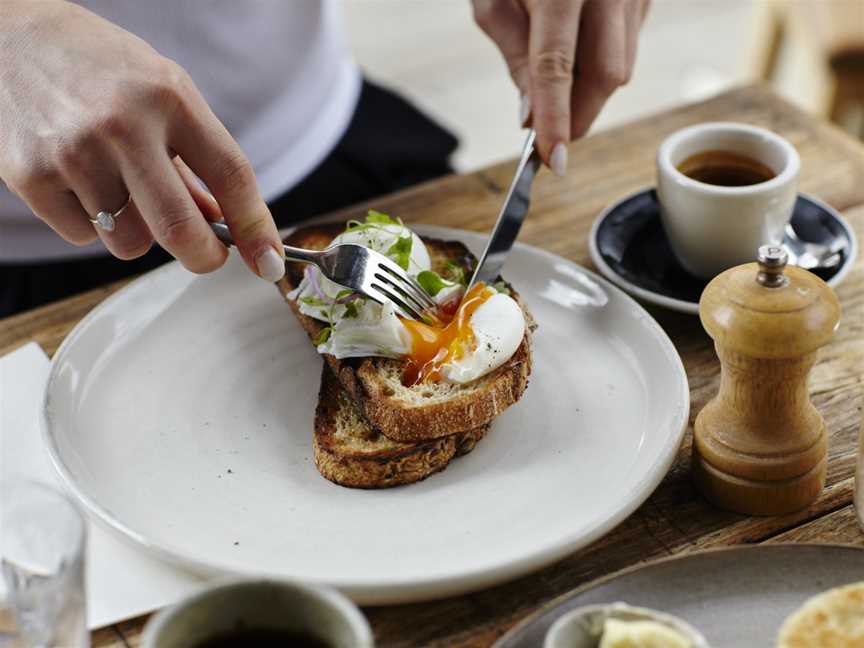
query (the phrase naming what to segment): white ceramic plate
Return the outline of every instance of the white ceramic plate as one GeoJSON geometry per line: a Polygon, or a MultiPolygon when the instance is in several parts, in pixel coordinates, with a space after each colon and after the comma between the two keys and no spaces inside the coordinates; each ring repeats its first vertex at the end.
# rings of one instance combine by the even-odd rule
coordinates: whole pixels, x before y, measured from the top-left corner
{"type": "MultiPolygon", "coordinates": [[[[351,490],[325,481],[315,470],[311,446],[312,426],[322,361],[274,288],[248,274],[235,254],[221,271],[196,277],[174,263],[142,277],[98,306],[72,331],[54,357],[46,392],[43,425],[53,460],[72,491],[97,520],[163,558],[202,573],[270,574],[332,584],[363,603],[405,602],[455,594],[510,579],[552,562],[608,533],[645,500],[666,473],[677,452],[688,419],[689,391],[683,366],[669,338],[640,306],[606,281],[561,258],[531,247],[518,244],[508,260],[507,276],[519,290],[538,321],[531,384],[520,402],[495,421],[489,435],[473,452],[422,483],[381,491],[351,490]]],[[[419,232],[464,241],[476,254],[486,237],[461,231],[418,227],[419,232]]]]}

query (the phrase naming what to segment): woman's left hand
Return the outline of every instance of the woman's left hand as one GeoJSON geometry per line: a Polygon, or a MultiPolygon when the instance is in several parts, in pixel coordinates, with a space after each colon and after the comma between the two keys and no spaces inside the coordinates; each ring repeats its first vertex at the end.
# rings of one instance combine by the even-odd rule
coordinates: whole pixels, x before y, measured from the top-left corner
{"type": "Polygon", "coordinates": [[[566,142],[584,135],[611,94],[629,81],[634,66],[639,32],[650,0],[472,0],[475,20],[484,32],[495,42],[505,59],[512,77],[522,96],[521,120],[524,124],[530,118],[537,133],[537,146],[541,156],[555,173],[563,175],[567,165],[566,142]]]}

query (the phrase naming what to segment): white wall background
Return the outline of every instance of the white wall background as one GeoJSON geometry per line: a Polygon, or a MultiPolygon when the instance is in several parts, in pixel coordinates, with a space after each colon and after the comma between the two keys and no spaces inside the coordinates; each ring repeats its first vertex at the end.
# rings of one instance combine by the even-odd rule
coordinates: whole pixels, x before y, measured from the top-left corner
{"type": "MultiPolygon", "coordinates": [[[[371,78],[395,88],[459,135],[462,144],[454,160],[458,170],[470,170],[517,154],[523,138],[517,124],[518,97],[496,48],[473,23],[469,0],[349,0],[346,5],[353,48],[357,59],[371,78]]],[[[614,95],[595,124],[595,131],[682,103],[707,97],[735,84],[746,82],[752,75],[753,44],[759,38],[761,0],[654,0],[642,32],[636,69],[631,83],[614,95]]]]}

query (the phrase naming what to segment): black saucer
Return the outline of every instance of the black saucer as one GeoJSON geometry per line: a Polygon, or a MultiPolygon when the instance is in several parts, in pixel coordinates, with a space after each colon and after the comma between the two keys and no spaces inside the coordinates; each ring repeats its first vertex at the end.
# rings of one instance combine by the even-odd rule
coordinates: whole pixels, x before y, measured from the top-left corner
{"type": "MultiPolygon", "coordinates": [[[[592,260],[605,277],[635,297],[678,311],[697,314],[699,297],[709,281],[691,275],[679,264],[670,247],[661,223],[658,203],[655,190],[648,188],[639,191],[618,202],[603,212],[594,224],[589,242],[592,260]]],[[[791,225],[800,239],[810,242],[827,243],[837,241],[843,259],[836,267],[816,269],[812,271],[833,287],[850,271],[857,252],[857,244],[854,233],[846,222],[833,208],[807,195],[799,194],[791,221],[791,225]]]]}

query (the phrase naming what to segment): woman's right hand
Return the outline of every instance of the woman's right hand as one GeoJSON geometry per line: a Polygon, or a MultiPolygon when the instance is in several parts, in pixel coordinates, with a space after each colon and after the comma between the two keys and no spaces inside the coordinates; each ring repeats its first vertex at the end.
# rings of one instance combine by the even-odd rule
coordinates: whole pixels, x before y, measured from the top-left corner
{"type": "Polygon", "coordinates": [[[227,252],[205,221],[225,218],[245,262],[261,277],[274,282],[284,274],[284,256],[276,227],[258,189],[253,170],[236,142],[217,119],[185,71],[137,37],[73,3],[62,0],[3,0],[0,4],[0,178],[27,203],[34,213],[70,242],[81,246],[101,237],[109,251],[123,260],[142,256],[155,240],[193,272],[209,272],[223,265],[227,252]],[[110,232],[95,228],[88,218],[102,211],[116,212],[131,197],[131,202],[110,232]],[[208,186],[212,196],[198,185],[195,174],[208,186]]]}
{"type": "Polygon", "coordinates": [[[524,125],[528,116],[537,133],[537,148],[544,160],[557,175],[564,175],[567,165],[567,142],[584,135],[611,94],[629,80],[634,66],[639,34],[650,0],[472,0],[475,20],[499,48],[522,98],[520,122],[524,125]]]}

